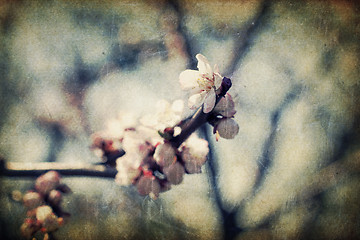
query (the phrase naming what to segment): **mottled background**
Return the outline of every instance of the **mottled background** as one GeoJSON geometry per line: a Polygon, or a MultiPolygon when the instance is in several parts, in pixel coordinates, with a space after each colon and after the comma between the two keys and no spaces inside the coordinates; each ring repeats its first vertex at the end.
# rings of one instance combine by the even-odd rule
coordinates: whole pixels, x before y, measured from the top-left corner
{"type": "MultiPolygon", "coordinates": [[[[214,168],[205,165],[202,174],[185,176],[184,182],[165,193],[156,201],[139,196],[133,188],[118,187],[111,179],[67,177],[63,180],[73,189],[73,194],[65,196],[63,208],[72,214],[71,221],[55,233],[56,239],[337,239],[360,239],[360,210],[359,71],[360,5],[355,1],[125,1],[10,1],[0,2],[0,117],[0,155],[8,161],[33,162],[57,161],[94,163],[99,161],[89,149],[91,133],[103,128],[107,119],[116,117],[119,111],[133,111],[138,115],[151,111],[157,100],[163,98],[170,101],[179,98],[187,99],[178,82],[178,74],[186,68],[196,68],[195,54],[203,53],[212,64],[218,63],[221,73],[233,80],[232,94],[237,104],[237,119],[241,131],[234,140],[221,140],[215,143],[213,134],[206,136],[211,143],[212,150],[210,158],[214,168]]],[[[32,186],[34,179],[1,177],[0,239],[20,239],[19,228],[26,214],[24,207],[11,199],[11,191],[18,190],[24,192],[32,186]]]]}

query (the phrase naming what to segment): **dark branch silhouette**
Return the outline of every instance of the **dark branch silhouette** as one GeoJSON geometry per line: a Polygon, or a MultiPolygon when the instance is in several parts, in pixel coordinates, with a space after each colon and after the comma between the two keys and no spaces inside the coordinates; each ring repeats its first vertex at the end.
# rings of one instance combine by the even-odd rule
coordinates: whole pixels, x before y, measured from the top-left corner
{"type": "Polygon", "coordinates": [[[63,176],[71,176],[92,177],[111,178],[115,178],[117,171],[116,169],[100,165],[87,164],[83,163],[69,163],[47,162],[32,163],[22,162],[6,162],[3,158],[0,162],[0,176],[13,177],[37,177],[48,171],[53,170],[59,172],[63,176]]]}

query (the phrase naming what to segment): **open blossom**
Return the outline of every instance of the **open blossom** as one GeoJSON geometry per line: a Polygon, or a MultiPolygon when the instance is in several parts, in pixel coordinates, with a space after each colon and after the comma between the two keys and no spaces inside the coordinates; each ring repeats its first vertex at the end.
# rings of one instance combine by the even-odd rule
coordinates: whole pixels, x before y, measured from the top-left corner
{"type": "Polygon", "coordinates": [[[180,83],[183,90],[190,90],[190,95],[188,104],[190,108],[195,108],[200,107],[204,102],[203,113],[209,113],[214,108],[216,100],[216,92],[221,86],[222,80],[222,76],[218,72],[218,68],[215,64],[214,72],[205,56],[197,53],[196,57],[198,61],[198,70],[186,70],[181,73],[179,77],[180,83]]]}
{"type": "Polygon", "coordinates": [[[132,184],[134,179],[136,179],[141,174],[140,165],[142,160],[143,160],[141,155],[136,152],[131,154],[129,153],[122,157],[117,159],[117,168],[118,172],[114,181],[118,184],[122,186],[127,186],[132,184]]]}
{"type": "Polygon", "coordinates": [[[127,128],[131,128],[136,126],[136,119],[134,115],[133,117],[133,114],[129,112],[120,112],[117,118],[114,118],[110,119],[105,123],[106,127],[105,131],[103,133],[106,137],[111,138],[119,139],[119,138],[123,137],[124,131],[127,128]]]}
{"type": "Polygon", "coordinates": [[[126,153],[124,156],[120,157],[116,160],[116,165],[118,172],[116,176],[115,181],[120,185],[124,186],[132,184],[133,180],[137,178],[141,173],[140,167],[144,160],[149,154],[152,148],[149,142],[149,137],[141,131],[133,130],[128,130],[130,131],[125,131],[124,136],[123,143],[123,147],[126,153]]]}
{"type": "Polygon", "coordinates": [[[155,113],[148,114],[144,116],[140,119],[140,123],[145,126],[157,130],[163,130],[167,127],[170,127],[178,123],[181,119],[183,111],[183,106],[184,104],[182,100],[178,100],[174,101],[171,105],[168,101],[164,100],[159,100],[156,105],[155,109],[155,113]]]}

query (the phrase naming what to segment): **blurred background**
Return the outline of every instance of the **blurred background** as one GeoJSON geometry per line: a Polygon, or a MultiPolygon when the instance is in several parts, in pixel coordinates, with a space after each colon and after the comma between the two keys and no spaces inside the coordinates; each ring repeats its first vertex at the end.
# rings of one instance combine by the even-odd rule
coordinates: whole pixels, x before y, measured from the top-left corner
{"type": "MultiPolygon", "coordinates": [[[[54,234],[55,239],[360,239],[360,209],[359,72],[360,4],[356,1],[262,1],[258,0],[226,1],[163,0],[159,1],[42,1],[2,0],[0,6],[0,154],[6,161],[23,162],[73,162],[95,163],[100,161],[90,150],[91,134],[104,128],[107,120],[116,117],[120,111],[130,111],[139,116],[152,111],[157,100],[187,99],[178,82],[179,73],[187,68],[196,69],[196,53],[203,53],[212,64],[218,64],[222,75],[232,78],[233,86],[230,91],[235,100],[240,131],[235,139],[215,141],[215,137],[210,133],[205,136],[210,142],[212,150],[209,159],[212,165],[204,165],[202,174],[185,175],[183,183],[162,194],[157,200],[139,196],[132,187],[118,187],[112,179],[69,177],[62,179],[74,192],[64,197],[63,209],[71,214],[71,220],[54,234]]],[[[11,199],[12,190],[24,192],[32,187],[35,179],[0,177],[0,239],[21,239],[19,229],[26,215],[23,205],[11,199]]]]}

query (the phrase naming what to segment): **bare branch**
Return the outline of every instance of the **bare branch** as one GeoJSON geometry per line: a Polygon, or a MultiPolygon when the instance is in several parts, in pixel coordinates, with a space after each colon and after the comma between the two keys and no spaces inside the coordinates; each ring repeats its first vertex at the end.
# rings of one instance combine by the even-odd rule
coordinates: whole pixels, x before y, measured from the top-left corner
{"type": "Polygon", "coordinates": [[[115,168],[112,168],[101,165],[97,165],[81,163],[68,163],[46,162],[31,163],[27,162],[5,162],[5,160],[0,160],[0,176],[13,177],[37,177],[46,172],[52,170],[59,172],[63,176],[69,176],[76,177],[74,176],[89,177],[111,178],[115,178],[117,171],[115,168]]]}

